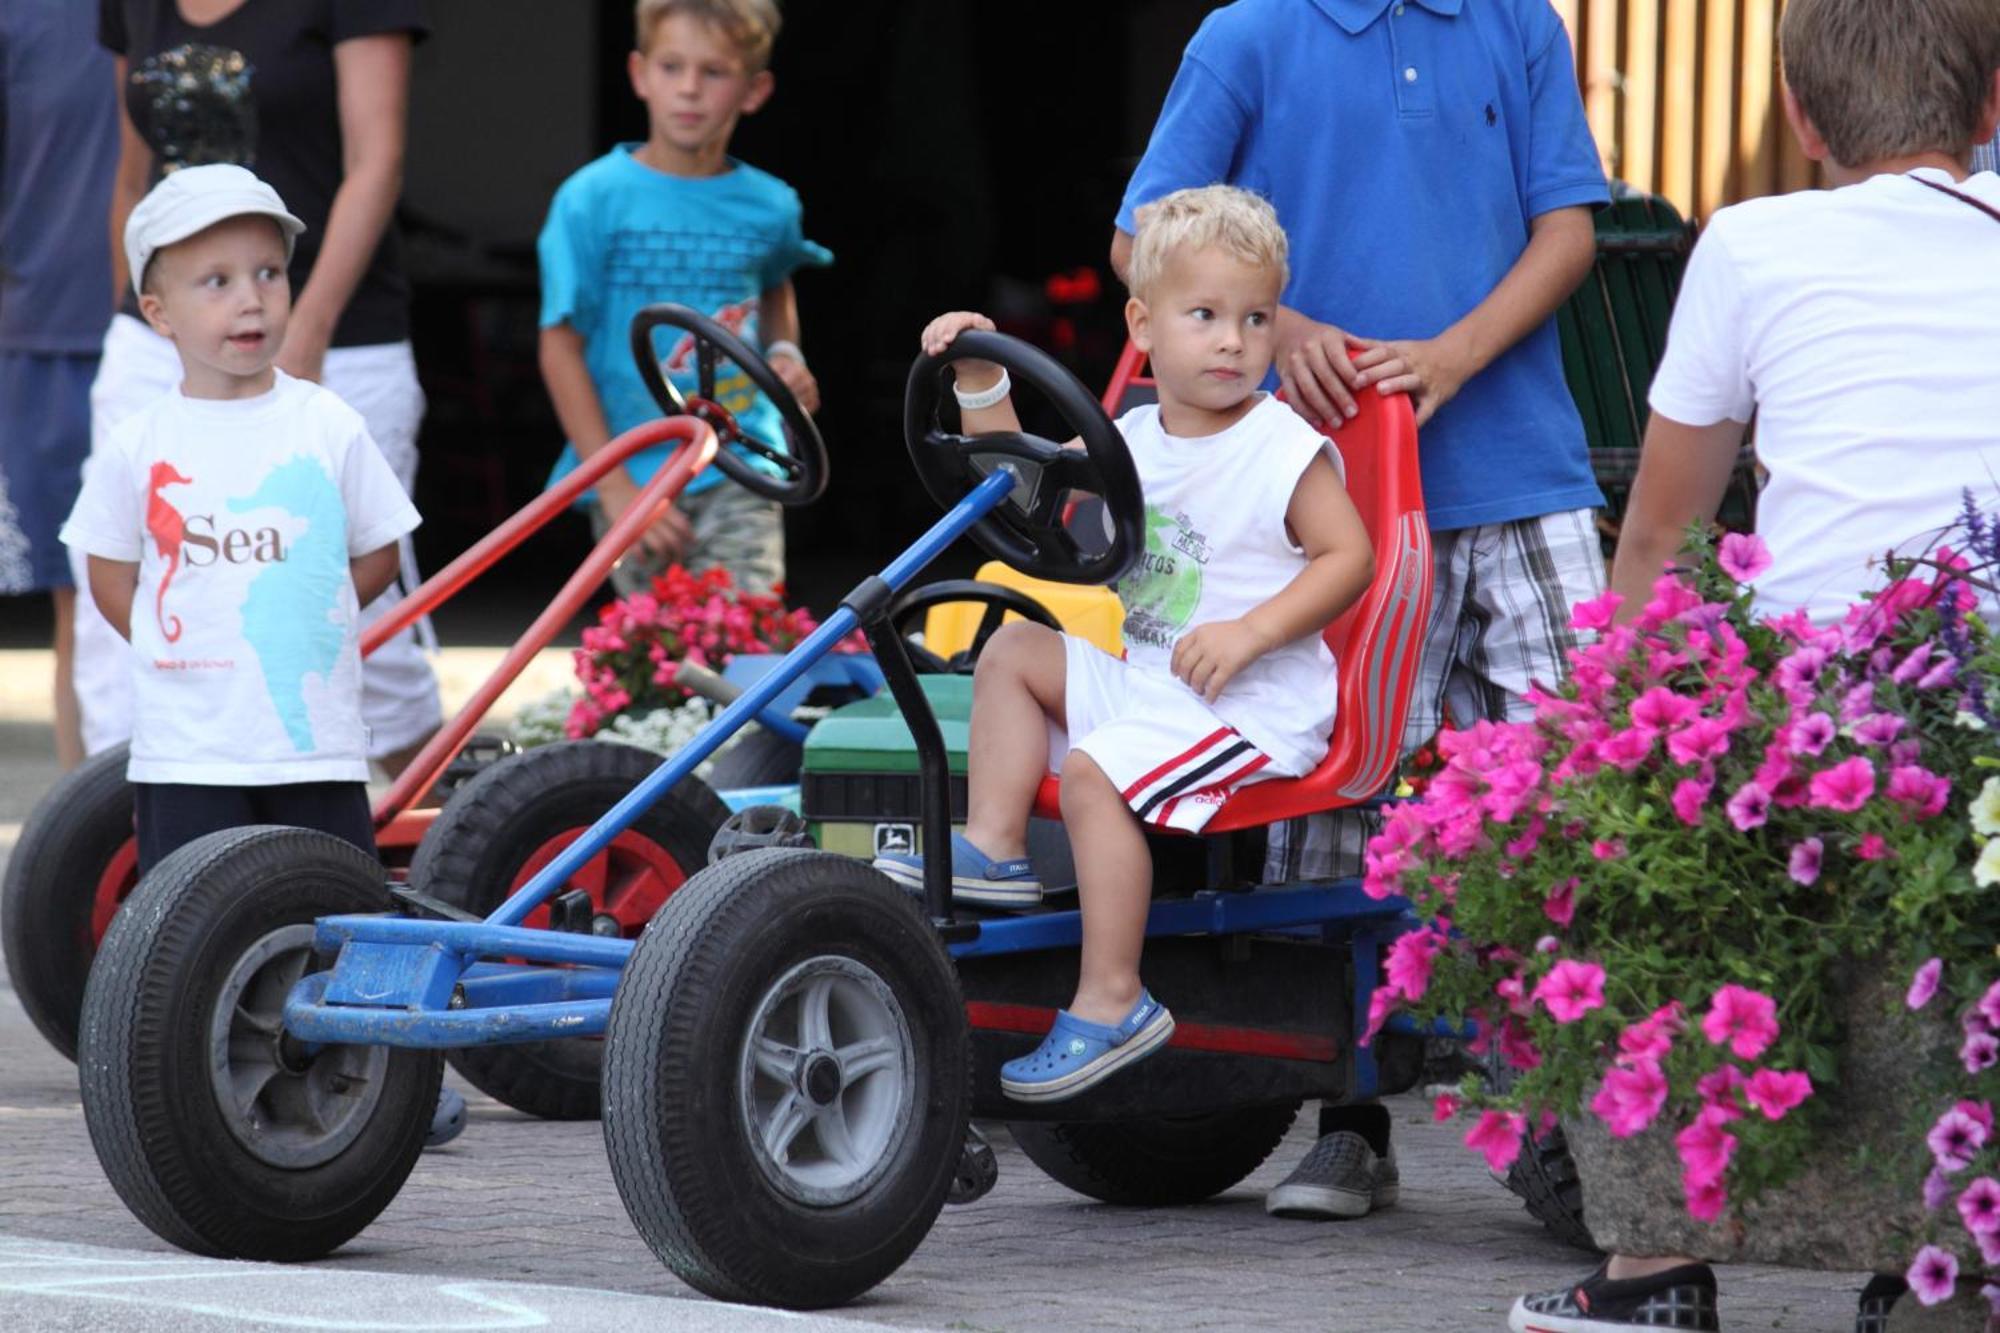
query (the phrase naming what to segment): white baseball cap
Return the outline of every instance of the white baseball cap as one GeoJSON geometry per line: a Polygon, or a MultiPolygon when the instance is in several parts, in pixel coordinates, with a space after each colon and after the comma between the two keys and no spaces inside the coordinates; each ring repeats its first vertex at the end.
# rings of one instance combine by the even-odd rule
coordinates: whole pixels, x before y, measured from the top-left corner
{"type": "Polygon", "coordinates": [[[284,236],[288,264],[297,238],[306,225],[287,210],[277,191],[249,170],[229,163],[185,167],[164,176],[141,200],[129,216],[122,236],[133,288],[139,294],[147,264],[158,250],[186,239],[228,218],[251,214],[267,216],[277,222],[284,236]]]}

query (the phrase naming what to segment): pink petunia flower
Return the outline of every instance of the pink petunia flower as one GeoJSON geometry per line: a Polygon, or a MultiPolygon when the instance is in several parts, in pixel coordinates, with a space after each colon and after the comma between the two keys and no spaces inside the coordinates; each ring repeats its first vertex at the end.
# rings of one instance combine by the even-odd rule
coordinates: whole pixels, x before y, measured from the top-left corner
{"type": "Polygon", "coordinates": [[[1604,971],[1598,964],[1569,959],[1556,964],[1536,986],[1532,998],[1543,1003],[1558,1024],[1568,1024],[1603,1006],[1604,971]]]}
{"type": "Polygon", "coordinates": [[[1590,1104],[1590,1109],[1604,1121],[1613,1137],[1629,1137],[1645,1130],[1654,1122],[1664,1105],[1668,1094],[1668,1083],[1658,1064],[1651,1061],[1638,1061],[1628,1066],[1617,1066],[1606,1072],[1599,1090],[1590,1104]]]}
{"type": "Polygon", "coordinates": [[[1892,854],[1885,839],[1878,833],[1869,833],[1861,838],[1855,849],[1855,856],[1860,860],[1873,862],[1888,859],[1892,854]]]}
{"type": "Polygon", "coordinates": [[[1697,1080],[1697,1092],[1705,1105],[1719,1107],[1733,1117],[1741,1112],[1734,1094],[1748,1082],[1742,1071],[1733,1065],[1724,1064],[1697,1080]]]}
{"type": "Polygon", "coordinates": [[[1883,793],[1889,800],[1903,807],[1914,819],[1932,819],[1943,810],[1949,799],[1952,785],[1949,779],[1933,773],[1919,765],[1905,764],[1892,769],[1883,793]]]}
{"type": "Polygon", "coordinates": [[[1847,812],[1858,810],[1875,791],[1875,772],[1872,763],[1866,757],[1854,756],[1829,769],[1814,774],[1810,781],[1810,803],[1815,807],[1847,812]]]}
{"type": "Polygon", "coordinates": [[[1668,737],[1667,746],[1669,757],[1678,764],[1691,765],[1718,758],[1728,751],[1732,729],[1725,720],[1720,718],[1701,717],[1695,719],[1668,737]]]}
{"type": "Polygon", "coordinates": [[[1421,999],[1429,988],[1434,960],[1441,939],[1428,929],[1411,931],[1399,936],[1390,946],[1384,967],[1384,971],[1390,988],[1403,998],[1414,1002],[1421,999]]]}
{"type": "Polygon", "coordinates": [[[1816,882],[1822,872],[1823,842],[1818,837],[1808,837],[1795,844],[1791,851],[1788,864],[1788,876],[1798,884],[1808,886],[1816,882]]]}
{"type": "Polygon", "coordinates": [[[1965,1168],[1986,1142],[1990,1131],[1975,1118],[1955,1108],[1941,1116],[1925,1138],[1938,1167],[1950,1174],[1965,1168]]]}
{"type": "Polygon", "coordinates": [[[1924,1207],[1930,1211],[1937,1211],[1950,1201],[1953,1187],[1949,1177],[1940,1169],[1934,1166],[1926,1177],[1923,1187],[1922,1196],[1924,1207]]]}
{"type": "Polygon", "coordinates": [[[1526,1122],[1521,1114],[1484,1111],[1479,1120],[1464,1136],[1465,1145],[1483,1154],[1490,1170],[1497,1173],[1506,1171],[1519,1154],[1526,1122]]]}
{"type": "Polygon", "coordinates": [[[1676,1147],[1683,1164],[1684,1179],[1700,1185],[1719,1181],[1726,1171],[1738,1141],[1724,1127],[1730,1117],[1719,1108],[1710,1106],[1698,1113],[1693,1122],[1678,1132],[1675,1138],[1676,1147]]]}
{"type": "Polygon", "coordinates": [[[1525,1072],[1539,1067],[1542,1062],[1542,1055],[1532,1040],[1525,1026],[1516,1019],[1510,1016],[1505,1020],[1498,1037],[1499,1048],[1504,1061],[1514,1070],[1525,1072]]]}
{"type": "Polygon", "coordinates": [[[1627,852],[1623,839],[1608,839],[1601,839],[1593,841],[1591,848],[1593,858],[1600,861],[1621,860],[1627,852]]]}
{"type": "Polygon", "coordinates": [[[1967,1074],[1978,1074],[1993,1067],[2000,1058],[2000,1038],[1989,1032],[1968,1034],[1959,1050],[1959,1056],[1967,1074]]]}
{"type": "Polygon", "coordinates": [[[1778,1121],[1812,1094],[1812,1087],[1808,1074],[1798,1071],[1781,1072],[1769,1069],[1759,1069],[1749,1077],[1744,1086],[1744,1098],[1769,1120],[1778,1121]]]}
{"type": "Polygon", "coordinates": [[[1447,1092],[1438,1094],[1434,1101],[1433,1108],[1434,1122],[1441,1123],[1448,1121],[1457,1115],[1461,1107],[1461,1099],[1454,1093],[1447,1092]]]}
{"type": "Polygon", "coordinates": [[[1727,801],[1725,809],[1734,827],[1740,831],[1747,831],[1761,826],[1767,822],[1771,796],[1767,789],[1752,781],[1742,785],[1727,801]]]}
{"type": "Polygon", "coordinates": [[[1916,1010],[1925,1007],[1935,995],[1939,986],[1943,964],[1941,958],[1933,957],[1918,967],[1913,974],[1906,996],[1906,1004],[1909,1009],[1916,1010]]]}
{"type": "Polygon", "coordinates": [[[1697,700],[1686,697],[1665,686],[1656,686],[1647,690],[1634,701],[1629,710],[1629,716],[1635,727],[1658,732],[1670,731],[1688,721],[1700,712],[1701,706],[1697,700]]]}
{"type": "Polygon", "coordinates": [[[1792,725],[1787,736],[1787,747],[1794,756],[1818,756],[1836,736],[1836,725],[1831,717],[1822,712],[1813,712],[1805,715],[1792,725]]]}
{"type": "Polygon", "coordinates": [[[1989,1031],[2000,1031],[2000,979],[1990,985],[1982,995],[1976,1006],[1976,1011],[1986,1023],[1989,1031]]]}
{"type": "Polygon", "coordinates": [[[1924,1306],[1935,1305],[1951,1297],[1954,1292],[1959,1269],[1957,1258],[1954,1254],[1935,1245],[1925,1245],[1916,1255],[1905,1276],[1911,1291],[1924,1306]]]}
{"type": "Polygon", "coordinates": [[[1990,1103],[1983,1100],[1962,1099],[1955,1104],[1954,1110],[1966,1115],[1982,1126],[1990,1137],[1994,1127],[1994,1113],[1990,1103]]]}
{"type": "Polygon", "coordinates": [[[1778,1035],[1774,1001],[1768,995],[1734,984],[1728,984],[1718,990],[1702,1023],[1703,1033],[1713,1045],[1727,1044],[1739,1058],[1749,1060],[1757,1059],[1778,1035]]]}
{"type": "Polygon", "coordinates": [[[1971,1182],[1959,1196],[1956,1206],[1967,1230],[1977,1235],[1988,1234],[2000,1229],[2000,1182],[1989,1176],[1981,1176],[1971,1182]]]}
{"type": "Polygon", "coordinates": [[[1575,907],[1575,890],[1580,882],[1573,876],[1554,885],[1549,891],[1543,903],[1544,914],[1553,922],[1559,926],[1567,928],[1572,923],[1575,907]]]}
{"type": "Polygon", "coordinates": [[[1677,817],[1685,824],[1691,827],[1701,824],[1703,810],[1712,790],[1713,782],[1687,777],[1677,782],[1671,797],[1671,805],[1677,817]]]}
{"type": "Polygon", "coordinates": [[[1633,771],[1649,757],[1657,738],[1657,733],[1646,728],[1636,726],[1615,733],[1597,746],[1597,754],[1606,762],[1625,772],[1633,771]]]}
{"type": "Polygon", "coordinates": [[[1385,985],[1375,989],[1371,994],[1366,1023],[1363,1034],[1358,1044],[1365,1047],[1371,1044],[1373,1038],[1380,1030],[1398,1004],[1400,997],[1393,985],[1385,985]]]}
{"type": "Polygon", "coordinates": [[[1575,605],[1572,609],[1571,628],[1582,631],[1598,631],[1610,628],[1618,610],[1625,600],[1621,594],[1608,591],[1595,598],[1575,605]]]}
{"type": "Polygon", "coordinates": [[[1671,1048],[1674,1038],[1685,1028],[1680,1018],[1678,1002],[1673,1002],[1641,1021],[1628,1025],[1620,1035],[1618,1041],[1620,1063],[1656,1062],[1664,1058],[1671,1048]]]}
{"type": "Polygon", "coordinates": [[[1720,1179],[1698,1182],[1691,1179],[1684,1172],[1683,1179],[1684,1195],[1688,1212],[1699,1221],[1714,1222],[1721,1216],[1727,1205],[1728,1198],[1726,1190],[1720,1179]]]}
{"type": "Polygon", "coordinates": [[[1895,741],[1905,725],[1904,719],[1898,715],[1887,713],[1874,713],[1853,724],[1853,736],[1859,743],[1874,748],[1886,747],[1895,741]]]}
{"type": "Polygon", "coordinates": [[[1761,538],[1753,533],[1729,533],[1722,538],[1717,551],[1718,566],[1738,584],[1748,584],[1769,568],[1772,562],[1771,554],[1761,538]]]}

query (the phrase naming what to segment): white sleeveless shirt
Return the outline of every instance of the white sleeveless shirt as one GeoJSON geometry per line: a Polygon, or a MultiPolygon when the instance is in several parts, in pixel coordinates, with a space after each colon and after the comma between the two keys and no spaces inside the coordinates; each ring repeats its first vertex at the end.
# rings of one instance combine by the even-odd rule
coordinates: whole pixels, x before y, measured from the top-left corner
{"type": "MultiPolygon", "coordinates": [[[[1275,595],[1308,565],[1308,557],[1286,532],[1286,513],[1303,471],[1322,451],[1345,481],[1343,461],[1333,443],[1273,396],[1263,395],[1251,411],[1222,433],[1196,438],[1171,436],[1161,428],[1158,405],[1138,406],[1116,422],[1137,467],[1146,505],[1145,552],[1137,566],[1116,588],[1125,612],[1122,635],[1130,664],[1169,679],[1174,647],[1183,634],[1202,624],[1239,618],[1275,595]]],[[[1251,663],[1230,681],[1212,709],[1290,776],[1308,773],[1326,753],[1335,708],[1336,665],[1319,632],[1283,645],[1251,663]]]]}

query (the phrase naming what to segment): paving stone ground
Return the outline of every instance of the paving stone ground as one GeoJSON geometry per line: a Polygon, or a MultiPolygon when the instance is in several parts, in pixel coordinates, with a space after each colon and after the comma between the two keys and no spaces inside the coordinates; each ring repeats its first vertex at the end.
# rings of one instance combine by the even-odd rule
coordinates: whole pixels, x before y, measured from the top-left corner
{"type": "MultiPolygon", "coordinates": [[[[1551,1240],[1446,1127],[1433,1126],[1415,1098],[1394,1103],[1404,1184],[1401,1206],[1353,1223],[1311,1224],[1267,1218],[1260,1199],[1309,1146],[1306,1115],[1271,1160],[1240,1187],[1202,1206],[1156,1210],[1117,1209],[1080,1198],[1042,1176],[997,1129],[1001,1182],[983,1201],[947,1212],[903,1270],[839,1316],[887,1325],[958,1330],[1320,1328],[1386,1330],[1502,1329],[1516,1294],[1565,1282],[1591,1261],[1551,1240]]],[[[699,1300],[654,1259],[628,1223],[611,1181],[598,1125],[533,1122],[469,1090],[471,1125],[456,1144],[424,1157],[398,1199],[362,1237],[310,1271],[358,1271],[533,1283],[699,1300]]],[[[42,1045],[0,975],[0,1241],[51,1240],[158,1256],[174,1254],[127,1213],[104,1180],[89,1146],[72,1067],[42,1045]]],[[[1851,1327],[1856,1275],[1748,1268],[1721,1272],[1727,1329],[1842,1331],[1851,1327]]],[[[44,726],[0,722],[0,857],[9,851],[32,802],[54,775],[44,726]]],[[[104,1305],[79,1324],[45,1322],[39,1327],[155,1328],[146,1311],[104,1305]]],[[[337,1298],[303,1277],[297,1285],[302,1316],[337,1298]]],[[[654,1318],[614,1320],[605,1327],[654,1326],[654,1318]]],[[[343,1328],[380,1327],[345,1319],[343,1328]]]]}

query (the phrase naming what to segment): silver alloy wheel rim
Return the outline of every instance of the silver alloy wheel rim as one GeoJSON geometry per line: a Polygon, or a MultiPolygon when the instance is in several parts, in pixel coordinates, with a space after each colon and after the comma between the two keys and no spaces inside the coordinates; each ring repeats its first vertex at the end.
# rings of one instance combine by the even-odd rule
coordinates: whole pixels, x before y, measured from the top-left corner
{"type": "Polygon", "coordinates": [[[389,1053],[383,1046],[330,1045],[311,1053],[283,1033],[283,1009],[287,996],[311,963],[314,926],[302,923],[279,928],[258,940],[236,962],[218,994],[209,1029],[209,1067],[211,1087],[225,1126],[238,1143],[263,1163],[283,1169],[305,1169],[326,1163],[350,1145],[367,1125],[381,1096],[389,1053]]]}
{"type": "Polygon", "coordinates": [[[859,1197],[882,1176],[911,1123],[915,1084],[915,1050],[902,1008],[887,983],[876,972],[852,958],[825,954],[795,965],[766,990],[750,1022],[740,1054],[739,1107],[752,1154],[769,1181],[788,1198],[813,1206],[835,1206],[859,1197]]]}

